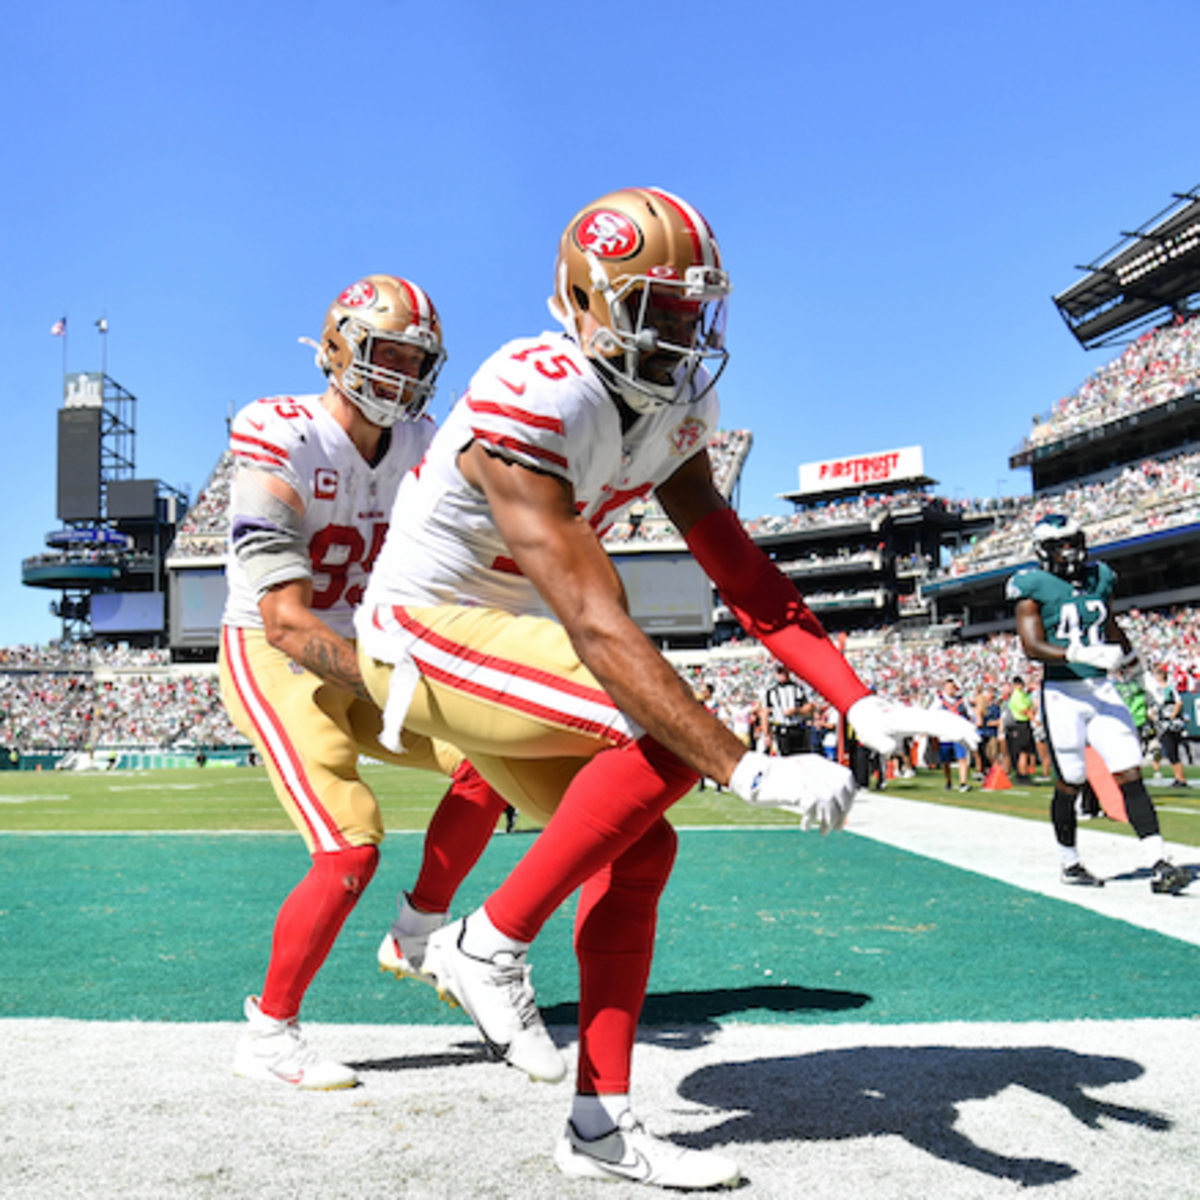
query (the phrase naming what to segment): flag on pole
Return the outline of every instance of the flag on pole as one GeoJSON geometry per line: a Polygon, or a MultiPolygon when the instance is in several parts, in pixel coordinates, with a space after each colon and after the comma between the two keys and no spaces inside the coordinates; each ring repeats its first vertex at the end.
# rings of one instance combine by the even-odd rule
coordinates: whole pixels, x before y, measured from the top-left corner
{"type": "Polygon", "coordinates": [[[65,337],[67,320],[65,316],[52,326],[50,332],[52,336],[65,337]]]}

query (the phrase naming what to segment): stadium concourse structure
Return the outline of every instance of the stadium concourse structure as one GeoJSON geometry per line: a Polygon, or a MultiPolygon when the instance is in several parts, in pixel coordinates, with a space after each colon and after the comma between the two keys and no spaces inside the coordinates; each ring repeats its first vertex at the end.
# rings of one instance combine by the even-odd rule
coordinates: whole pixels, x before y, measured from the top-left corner
{"type": "Polygon", "coordinates": [[[1118,573],[1117,612],[1189,605],[1200,599],[1200,320],[1194,302],[1200,291],[1200,192],[1194,188],[1086,268],[1085,277],[1053,299],[1069,328],[1086,350],[1125,344],[1123,351],[1092,374],[1077,391],[1034,418],[1030,435],[1009,459],[1010,466],[1031,469],[1033,495],[1005,523],[961,553],[922,587],[937,621],[958,626],[965,639],[1013,629],[1014,621],[1004,593],[1007,578],[1030,562],[1030,533],[1042,513],[1068,511],[1083,524],[1092,556],[1108,561],[1118,573]]]}

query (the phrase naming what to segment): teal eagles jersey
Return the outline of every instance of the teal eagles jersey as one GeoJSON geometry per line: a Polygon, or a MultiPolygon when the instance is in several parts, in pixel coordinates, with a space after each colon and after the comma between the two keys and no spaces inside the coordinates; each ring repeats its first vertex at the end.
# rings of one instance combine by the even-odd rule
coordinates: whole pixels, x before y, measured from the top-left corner
{"type": "MultiPolygon", "coordinates": [[[[1087,566],[1083,580],[1077,585],[1039,568],[1021,571],[1008,580],[1005,596],[1013,603],[1027,597],[1038,603],[1047,641],[1053,645],[1065,648],[1072,643],[1099,645],[1105,641],[1105,628],[1110,612],[1109,604],[1115,588],[1116,574],[1106,563],[1092,563],[1087,566]]],[[[1106,672],[1088,665],[1063,662],[1042,663],[1045,679],[1069,679],[1102,677],[1106,672]]]]}

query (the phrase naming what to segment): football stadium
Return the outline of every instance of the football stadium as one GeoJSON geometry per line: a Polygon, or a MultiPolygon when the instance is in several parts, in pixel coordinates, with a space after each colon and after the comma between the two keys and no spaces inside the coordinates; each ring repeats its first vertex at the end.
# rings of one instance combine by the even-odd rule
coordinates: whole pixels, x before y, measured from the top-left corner
{"type": "MultiPolygon", "coordinates": [[[[255,754],[222,707],[217,669],[234,460],[214,431],[214,469],[194,500],[160,480],[132,477],[133,396],[105,373],[68,376],[58,426],[58,530],[23,566],[23,582],[57,596],[61,641],[0,649],[0,1030],[3,1034],[0,1187],[6,1197],[585,1197],[596,1184],[559,1175],[549,1156],[571,1084],[538,1084],[492,1058],[469,1019],[420,983],[379,972],[375,948],[416,868],[442,780],[377,762],[362,765],[388,828],[376,879],[353,912],[304,1003],[305,1027],[362,1082],[334,1093],[264,1086],[231,1073],[243,998],[258,986],[270,948],[271,919],[307,857],[255,754]]],[[[1129,824],[1102,813],[1080,826],[1079,848],[1104,888],[1064,888],[1055,859],[1047,756],[1022,775],[1000,738],[957,787],[926,738],[875,764],[856,754],[835,714],[815,696],[811,748],[852,764],[861,787],[844,831],[822,838],[785,812],[752,808],[707,780],[671,810],[680,852],[659,911],[656,955],[635,1053],[636,1101],[674,1143],[736,1156],[746,1197],[1004,1198],[1034,1187],[1057,1199],[1196,1195],[1200,1116],[1193,1076],[1200,1057],[1200,884],[1175,895],[1154,894],[1129,824]]],[[[1091,554],[1117,569],[1116,613],[1147,668],[1160,666],[1182,698],[1182,785],[1163,756],[1158,699],[1139,673],[1123,681],[1144,709],[1144,773],[1173,862],[1200,873],[1200,446],[1200,202],[1192,191],[1141,225],[1054,299],[1071,336],[1110,357],[1035,421],[1009,463],[1031,470],[1030,496],[951,500],[939,494],[920,447],[848,444],[840,458],[800,463],[788,516],[739,515],[749,535],[796,585],[862,678],[880,692],[925,708],[953,678],[974,714],[1022,675],[1035,691],[1041,674],[1022,652],[1005,582],[1032,561],[1032,529],[1046,513],[1069,512],[1080,522],[1091,554]]],[[[645,497],[604,534],[636,619],[682,676],[749,743],[770,744],[761,709],[774,661],[741,630],[659,505],[645,497]]],[[[556,914],[530,953],[539,1008],[569,1065],[576,1049],[578,991],[570,906],[556,914]]],[[[506,875],[538,833],[525,819],[497,831],[453,905],[456,915],[474,909],[506,875]]],[[[754,431],[732,428],[710,439],[716,486],[735,506],[754,431]]],[[[610,1184],[605,1196],[652,1195],[633,1181],[610,1184]]]]}

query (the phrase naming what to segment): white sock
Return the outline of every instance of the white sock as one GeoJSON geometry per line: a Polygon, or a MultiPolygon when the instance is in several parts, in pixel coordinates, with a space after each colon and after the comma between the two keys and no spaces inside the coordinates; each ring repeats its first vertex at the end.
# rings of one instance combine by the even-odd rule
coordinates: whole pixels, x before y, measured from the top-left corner
{"type": "Polygon", "coordinates": [[[496,928],[489,918],[485,908],[482,907],[469,915],[465,922],[465,932],[461,944],[464,952],[475,958],[487,961],[492,960],[497,954],[506,953],[515,957],[524,954],[531,943],[518,941],[509,937],[496,928]]]}
{"type": "Polygon", "coordinates": [[[1141,844],[1147,865],[1152,867],[1159,861],[1167,857],[1164,840],[1160,834],[1154,834],[1141,839],[1141,844]]]}
{"type": "Polygon", "coordinates": [[[620,1118],[630,1107],[628,1094],[576,1095],[573,1100],[571,1121],[579,1135],[588,1140],[594,1140],[607,1134],[616,1128],[620,1118]]]}
{"type": "Polygon", "coordinates": [[[392,934],[396,938],[427,935],[441,926],[446,914],[442,913],[425,913],[413,908],[407,895],[402,892],[398,900],[398,915],[392,926],[392,934]]]}
{"type": "Polygon", "coordinates": [[[1079,864],[1081,860],[1077,847],[1067,847],[1059,845],[1062,867],[1067,868],[1079,864]]]}

